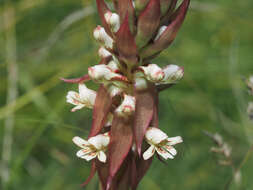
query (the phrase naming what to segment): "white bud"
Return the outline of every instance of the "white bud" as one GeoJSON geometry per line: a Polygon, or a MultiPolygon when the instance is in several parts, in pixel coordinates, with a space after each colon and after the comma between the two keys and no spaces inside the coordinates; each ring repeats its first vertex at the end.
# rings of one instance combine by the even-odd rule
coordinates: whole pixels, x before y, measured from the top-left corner
{"type": "Polygon", "coordinates": [[[184,74],[184,70],[183,68],[176,65],[171,65],[173,64],[166,66],[163,70],[163,71],[165,75],[165,76],[162,82],[165,83],[174,83],[181,79],[182,79],[182,78],[184,74]]]}
{"type": "Polygon", "coordinates": [[[154,82],[158,82],[162,81],[164,77],[164,73],[162,69],[160,67],[155,64],[150,64],[147,66],[140,66],[140,69],[142,69],[147,80],[154,82]]]}
{"type": "Polygon", "coordinates": [[[123,90],[117,86],[113,84],[112,84],[108,86],[107,89],[111,97],[113,97],[122,93],[123,90]]]}
{"type": "Polygon", "coordinates": [[[107,66],[114,72],[116,72],[120,70],[118,62],[114,61],[116,60],[111,60],[108,64],[107,66]]]}
{"type": "Polygon", "coordinates": [[[155,38],[154,41],[158,40],[158,38],[162,35],[165,30],[166,30],[167,26],[161,26],[159,29],[155,38]]]}
{"type": "Polygon", "coordinates": [[[137,78],[135,78],[135,86],[136,90],[144,90],[148,88],[148,83],[146,79],[141,77],[137,78]]]}
{"type": "Polygon", "coordinates": [[[121,104],[115,111],[117,114],[118,112],[118,115],[122,116],[126,116],[130,115],[135,111],[135,107],[136,101],[135,97],[128,95],[124,94],[124,99],[121,104]]]}
{"type": "Polygon", "coordinates": [[[120,27],[120,19],[118,14],[110,12],[111,11],[107,11],[104,16],[106,21],[110,26],[113,32],[117,32],[120,27]]]}
{"type": "Polygon", "coordinates": [[[111,71],[111,69],[109,69],[107,65],[102,64],[100,65],[96,65],[92,67],[89,67],[88,69],[88,73],[91,78],[95,80],[109,80],[114,77],[117,76],[116,74],[111,71]]]}
{"type": "Polygon", "coordinates": [[[102,58],[106,58],[112,55],[110,52],[103,47],[100,47],[98,51],[99,56],[102,58]]]}
{"type": "Polygon", "coordinates": [[[88,73],[91,78],[95,81],[101,83],[105,83],[103,84],[107,85],[112,83],[119,87],[124,85],[124,82],[126,82],[127,78],[120,74],[113,72],[113,70],[109,68],[109,66],[108,65],[100,64],[101,65],[97,65],[88,68],[88,73]]]}
{"type": "Polygon", "coordinates": [[[108,48],[111,48],[112,50],[113,46],[113,39],[108,35],[103,27],[99,26],[97,26],[94,31],[93,34],[95,39],[103,45],[108,48]]]}

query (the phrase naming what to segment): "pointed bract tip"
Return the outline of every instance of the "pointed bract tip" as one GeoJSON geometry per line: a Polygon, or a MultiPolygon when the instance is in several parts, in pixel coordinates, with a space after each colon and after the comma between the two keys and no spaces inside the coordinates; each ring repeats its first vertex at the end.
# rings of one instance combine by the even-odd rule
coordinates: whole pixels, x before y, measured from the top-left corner
{"type": "Polygon", "coordinates": [[[112,177],[110,175],[107,180],[106,190],[110,190],[112,182],[112,177]]]}
{"type": "Polygon", "coordinates": [[[85,82],[90,80],[89,74],[88,76],[87,74],[81,77],[77,78],[68,79],[61,77],[59,79],[67,83],[80,83],[85,82]]]}

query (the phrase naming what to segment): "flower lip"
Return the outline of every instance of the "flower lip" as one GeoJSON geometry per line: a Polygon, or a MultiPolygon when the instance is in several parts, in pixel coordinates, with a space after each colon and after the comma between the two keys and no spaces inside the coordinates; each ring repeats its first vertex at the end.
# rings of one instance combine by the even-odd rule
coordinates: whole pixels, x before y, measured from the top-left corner
{"type": "Polygon", "coordinates": [[[157,128],[151,127],[147,130],[147,131],[145,135],[146,138],[148,142],[152,143],[153,144],[158,144],[167,139],[168,137],[164,132],[157,128]]]}

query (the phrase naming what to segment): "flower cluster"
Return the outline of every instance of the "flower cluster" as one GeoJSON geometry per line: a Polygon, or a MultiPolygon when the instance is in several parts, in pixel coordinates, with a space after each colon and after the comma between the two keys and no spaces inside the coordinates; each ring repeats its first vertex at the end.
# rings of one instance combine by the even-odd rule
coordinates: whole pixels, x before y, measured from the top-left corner
{"type": "Polygon", "coordinates": [[[138,184],[147,171],[152,161],[152,156],[156,154],[161,159],[172,159],[176,156],[177,152],[173,146],[182,142],[181,136],[173,137],[169,137],[159,129],[158,120],[158,96],[159,92],[177,83],[184,76],[184,69],[176,65],[168,65],[164,67],[151,63],[151,60],[158,55],[172,43],[176,36],[178,30],[182,24],[189,6],[190,0],[185,0],[177,7],[177,0],[124,0],[114,1],[115,12],[109,9],[104,0],[96,0],[99,14],[102,22],[102,26],[97,26],[93,33],[94,38],[101,45],[97,53],[101,59],[99,64],[88,68],[88,74],[78,79],[62,79],[66,82],[73,83],[79,83],[79,92],[69,91],[67,97],[67,102],[74,105],[73,112],[85,107],[93,109],[92,125],[87,141],[77,137],[73,137],[73,142],[82,149],[77,152],[77,156],[88,161],[92,160],[92,166],[90,176],[84,184],[87,184],[97,170],[101,182],[102,188],[107,190],[122,189],[136,189],[138,184]],[[84,82],[91,80],[99,85],[97,92],[87,88],[84,82]]]}

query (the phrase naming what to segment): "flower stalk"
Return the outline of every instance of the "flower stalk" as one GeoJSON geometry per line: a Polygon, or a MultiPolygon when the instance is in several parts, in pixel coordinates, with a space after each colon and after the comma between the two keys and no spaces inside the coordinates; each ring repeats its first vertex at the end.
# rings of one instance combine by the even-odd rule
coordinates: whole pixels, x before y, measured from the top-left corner
{"type": "Polygon", "coordinates": [[[74,143],[82,149],[77,152],[78,157],[92,162],[91,172],[89,177],[83,185],[86,185],[97,171],[103,190],[130,189],[136,189],[140,181],[144,176],[152,162],[152,158],[156,153],[166,160],[172,159],[176,156],[177,152],[173,146],[182,142],[182,138],[178,136],[170,138],[163,132],[159,129],[158,120],[158,96],[160,91],[172,86],[182,79],[184,72],[182,67],[175,65],[169,65],[163,68],[151,62],[153,58],[157,56],[172,43],[176,36],[177,32],[182,24],[189,6],[190,0],[185,0],[176,8],[177,0],[122,0],[114,1],[114,6],[115,10],[110,10],[104,0],[96,0],[98,11],[102,22],[102,26],[97,26],[93,34],[95,39],[100,45],[98,53],[101,60],[99,64],[88,68],[88,75],[75,79],[63,79],[66,83],[79,83],[79,93],[70,90],[67,96],[67,102],[76,106],[71,111],[75,111],[85,107],[93,109],[92,124],[87,141],[77,137],[73,138],[74,143]],[[83,82],[91,80],[100,85],[97,92],[87,88],[83,82]]]}

